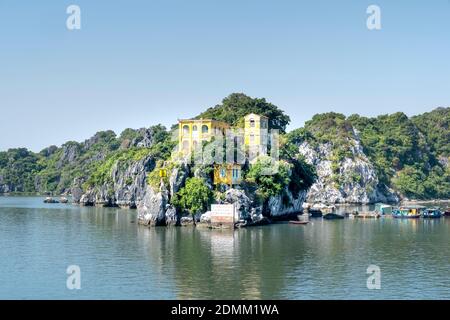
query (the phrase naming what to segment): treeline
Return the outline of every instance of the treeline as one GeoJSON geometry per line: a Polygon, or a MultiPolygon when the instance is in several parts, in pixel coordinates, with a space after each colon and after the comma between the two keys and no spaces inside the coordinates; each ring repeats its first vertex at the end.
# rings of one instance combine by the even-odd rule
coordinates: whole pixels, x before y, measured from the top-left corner
{"type": "Polygon", "coordinates": [[[51,146],[38,153],[34,153],[24,148],[12,149],[0,153],[0,193],[12,192],[43,193],[63,193],[68,191],[76,179],[84,183],[94,184],[99,183],[108,176],[111,165],[115,160],[131,160],[144,156],[150,152],[149,146],[157,144],[153,152],[163,155],[172,145],[162,146],[159,142],[167,140],[169,133],[163,125],[158,125],[145,129],[126,129],[118,136],[111,130],[99,132],[89,139],[82,142],[69,141],[60,147],[51,146]]]}
{"type": "MultiPolygon", "coordinates": [[[[197,117],[221,120],[237,126],[242,126],[242,117],[251,112],[268,116],[270,119],[269,128],[278,129],[283,135],[282,140],[285,144],[282,156],[286,159],[294,158],[299,150],[294,150],[303,140],[313,144],[332,143],[333,180],[339,184],[339,163],[347,157],[353,157],[351,140],[360,139],[363,150],[375,167],[379,181],[408,197],[417,199],[450,198],[450,173],[448,163],[450,152],[450,108],[439,108],[427,113],[409,118],[404,113],[397,113],[370,118],[357,115],[345,116],[338,113],[317,114],[301,128],[285,133],[290,118],[281,109],[263,99],[249,97],[241,93],[235,93],[223,99],[222,103],[208,109],[197,117]]],[[[175,144],[170,138],[170,133],[164,126],[158,125],[145,129],[126,129],[118,136],[112,131],[99,132],[84,142],[68,142],[60,147],[52,146],[37,153],[21,148],[0,152],[0,193],[13,192],[42,192],[61,193],[67,191],[77,179],[90,186],[102,184],[108,179],[115,164],[119,163],[123,165],[153,153],[156,159],[166,160],[175,144]]],[[[296,173],[301,181],[308,181],[307,186],[312,183],[313,173],[301,174],[308,171],[302,169],[296,173]]],[[[292,182],[291,187],[297,187],[292,182]]]]}
{"type": "Polygon", "coordinates": [[[415,199],[450,199],[450,169],[448,162],[450,151],[450,133],[449,129],[450,117],[450,108],[438,108],[433,111],[409,118],[402,112],[370,118],[354,115],[347,117],[338,113],[328,113],[316,115],[309,121],[305,123],[305,127],[294,131],[289,134],[298,141],[305,140],[312,144],[325,143],[332,143],[332,167],[335,175],[334,180],[338,182],[339,164],[344,158],[353,157],[352,148],[354,139],[360,139],[363,150],[375,168],[380,182],[394,189],[404,196],[415,199]]]}

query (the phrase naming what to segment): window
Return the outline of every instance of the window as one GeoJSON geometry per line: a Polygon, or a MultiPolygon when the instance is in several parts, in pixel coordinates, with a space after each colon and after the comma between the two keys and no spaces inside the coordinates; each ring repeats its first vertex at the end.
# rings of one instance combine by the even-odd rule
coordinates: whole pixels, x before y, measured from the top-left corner
{"type": "Polygon", "coordinates": [[[203,125],[202,128],[202,133],[208,133],[209,129],[207,125],[203,125]]]}
{"type": "Polygon", "coordinates": [[[226,169],[225,168],[221,168],[220,170],[220,174],[221,178],[225,178],[226,176],[226,169]]]}
{"type": "Polygon", "coordinates": [[[189,141],[183,141],[183,149],[184,151],[188,151],[189,149],[189,141]]]}
{"type": "Polygon", "coordinates": [[[197,131],[197,125],[193,125],[192,129],[193,131],[197,131]]]}
{"type": "Polygon", "coordinates": [[[188,125],[184,125],[183,128],[183,134],[189,134],[189,126],[188,125]]]}
{"type": "Polygon", "coordinates": [[[250,127],[255,127],[255,120],[254,119],[250,119],[250,127]]]}
{"type": "Polygon", "coordinates": [[[239,171],[238,169],[234,169],[233,168],[232,173],[233,178],[239,178],[239,171]]]}

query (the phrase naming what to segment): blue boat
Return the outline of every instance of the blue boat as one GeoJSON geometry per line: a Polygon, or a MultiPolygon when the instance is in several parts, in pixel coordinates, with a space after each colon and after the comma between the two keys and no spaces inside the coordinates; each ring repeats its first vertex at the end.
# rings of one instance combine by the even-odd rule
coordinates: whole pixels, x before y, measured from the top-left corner
{"type": "Polygon", "coordinates": [[[392,213],[392,217],[397,218],[404,218],[411,219],[420,218],[421,214],[421,211],[426,208],[425,207],[419,206],[411,206],[407,207],[401,207],[393,210],[392,213]]]}
{"type": "Polygon", "coordinates": [[[439,208],[428,208],[424,210],[422,214],[423,218],[441,218],[442,214],[439,208]]]}

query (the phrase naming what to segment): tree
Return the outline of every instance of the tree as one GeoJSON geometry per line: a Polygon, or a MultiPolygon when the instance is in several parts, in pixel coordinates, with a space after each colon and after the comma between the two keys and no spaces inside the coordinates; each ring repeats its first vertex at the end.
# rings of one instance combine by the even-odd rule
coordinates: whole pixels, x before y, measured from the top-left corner
{"type": "Polygon", "coordinates": [[[268,206],[268,202],[271,197],[281,195],[290,182],[290,169],[289,164],[283,161],[275,161],[271,158],[267,156],[262,156],[257,159],[256,163],[252,165],[246,176],[246,181],[251,183],[256,184],[257,188],[256,192],[260,199],[263,206],[263,215],[269,215],[268,206]]]}
{"type": "Polygon", "coordinates": [[[208,109],[196,117],[196,119],[205,118],[210,118],[226,122],[232,125],[243,125],[243,119],[248,113],[253,113],[266,116],[269,118],[269,129],[277,129],[284,133],[288,124],[290,123],[290,117],[284,113],[281,109],[271,103],[267,102],[265,98],[252,98],[242,93],[233,93],[222,100],[222,104],[217,105],[208,109]]]}
{"type": "Polygon", "coordinates": [[[190,213],[193,217],[194,225],[195,221],[194,215],[206,211],[207,211],[209,205],[212,201],[213,196],[212,192],[206,185],[204,180],[196,177],[187,179],[185,186],[176,193],[172,199],[172,204],[181,209],[190,213]]]}

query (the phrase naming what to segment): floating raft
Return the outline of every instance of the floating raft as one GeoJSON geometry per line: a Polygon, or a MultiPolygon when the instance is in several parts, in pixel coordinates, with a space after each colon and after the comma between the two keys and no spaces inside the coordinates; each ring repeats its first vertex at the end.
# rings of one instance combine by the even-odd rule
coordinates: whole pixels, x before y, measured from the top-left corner
{"type": "Polygon", "coordinates": [[[292,220],[294,221],[289,221],[289,224],[301,225],[305,225],[309,223],[309,221],[298,221],[292,220]]]}
{"type": "Polygon", "coordinates": [[[365,213],[359,213],[354,216],[356,218],[380,218],[381,215],[378,213],[374,213],[369,212],[365,213]]]}

